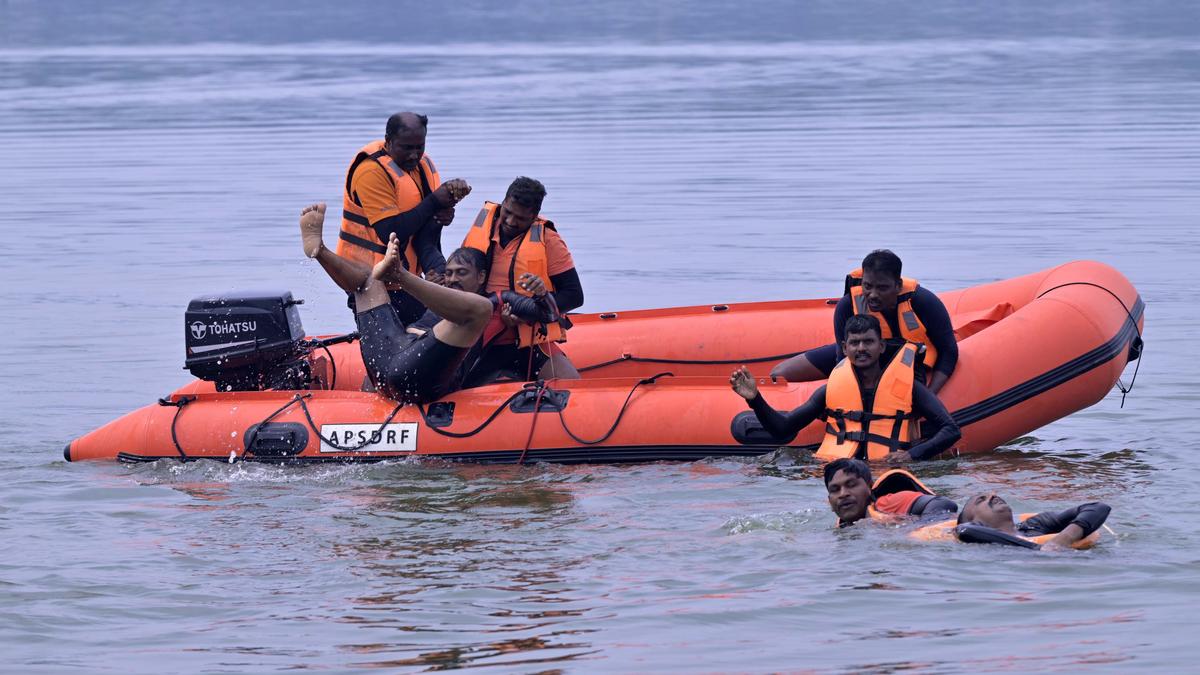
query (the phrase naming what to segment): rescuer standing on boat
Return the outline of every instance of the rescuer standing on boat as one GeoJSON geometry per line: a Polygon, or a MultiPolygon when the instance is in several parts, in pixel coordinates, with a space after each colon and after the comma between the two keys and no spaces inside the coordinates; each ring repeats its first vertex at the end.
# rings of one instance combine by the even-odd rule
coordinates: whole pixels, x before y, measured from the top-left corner
{"type": "MultiPolygon", "coordinates": [[[[425,153],[428,117],[410,112],[400,112],[387,119],[384,140],[369,143],[358,151],[347,172],[344,188],[342,222],[336,252],[341,257],[370,267],[382,260],[392,233],[399,239],[405,268],[436,283],[440,281],[445,264],[440,243],[441,229],[454,219],[454,207],[470,190],[463,179],[453,179],[443,184],[433,162],[425,153]]],[[[406,325],[423,315],[426,307],[393,283],[387,285],[391,302],[406,325]]],[[[354,295],[350,294],[348,304],[354,309],[354,295]]]]}

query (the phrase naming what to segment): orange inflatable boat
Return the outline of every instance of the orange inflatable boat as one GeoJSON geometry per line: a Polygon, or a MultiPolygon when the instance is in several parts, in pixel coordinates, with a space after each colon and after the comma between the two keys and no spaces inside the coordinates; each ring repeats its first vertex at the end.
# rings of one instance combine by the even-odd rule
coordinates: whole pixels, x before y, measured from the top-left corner
{"type": "MultiPolygon", "coordinates": [[[[427,406],[400,406],[384,396],[362,390],[365,374],[357,343],[304,340],[289,293],[275,307],[231,314],[237,303],[215,298],[188,308],[188,367],[216,381],[196,381],[69,443],[63,453],[68,460],[154,461],[163,458],[284,461],[360,461],[415,456],[486,462],[628,462],[759,455],[779,447],[728,384],[729,371],[741,363],[763,378],[777,362],[800,351],[832,342],[832,315],[837,298],[705,306],[577,315],[565,348],[584,378],[530,383],[501,383],[460,391],[427,406]],[[274,318],[287,339],[277,343],[253,336],[274,318]],[[206,361],[204,339],[235,349],[206,361]],[[256,365],[273,353],[276,358],[271,369],[256,365]]],[[[1144,304],[1129,281],[1115,269],[1097,262],[1074,262],[1032,274],[942,294],[960,344],[958,369],[939,395],[964,431],[957,452],[981,453],[1101,400],[1140,351],[1144,304]]],[[[778,409],[801,405],[821,382],[773,384],[763,379],[762,395],[778,409]]],[[[789,445],[816,449],[822,434],[819,420],[801,432],[789,445]]]]}

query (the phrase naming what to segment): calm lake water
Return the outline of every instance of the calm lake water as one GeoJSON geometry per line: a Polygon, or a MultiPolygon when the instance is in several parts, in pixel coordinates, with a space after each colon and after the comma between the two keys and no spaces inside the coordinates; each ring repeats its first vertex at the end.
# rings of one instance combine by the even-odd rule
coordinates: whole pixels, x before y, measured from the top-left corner
{"type": "MultiPolygon", "coordinates": [[[[0,0],[0,223],[6,236],[0,302],[4,338],[0,345],[0,668],[7,672],[205,672],[481,668],[503,671],[1178,672],[1194,669],[1200,576],[1200,505],[1189,460],[1198,451],[1200,382],[1193,272],[1200,261],[1200,18],[1191,2],[1090,2],[1054,4],[761,2],[740,11],[718,2],[460,3],[431,11],[416,3],[151,3],[0,0]],[[430,114],[429,150],[445,177],[465,176],[476,188],[459,213],[470,214],[520,173],[542,178],[550,192],[545,207],[572,247],[591,311],[837,294],[842,275],[873,247],[893,247],[926,286],[950,290],[1086,257],[1112,263],[1135,283],[1146,303],[1146,355],[1124,408],[1119,394],[988,455],[929,463],[917,470],[931,486],[957,499],[995,488],[1026,512],[1100,499],[1113,505],[1112,535],[1093,551],[1061,554],[913,543],[893,529],[834,530],[813,465],[782,460],[584,467],[487,467],[416,463],[301,468],[214,464],[65,464],[60,451],[67,441],[183,384],[182,312],[190,297],[229,288],[288,288],[306,300],[302,318],[313,333],[351,329],[340,293],[300,253],[294,220],[308,201],[337,202],[348,159],[400,108],[430,114]]],[[[462,214],[445,239],[454,246],[470,220],[462,214]]]]}

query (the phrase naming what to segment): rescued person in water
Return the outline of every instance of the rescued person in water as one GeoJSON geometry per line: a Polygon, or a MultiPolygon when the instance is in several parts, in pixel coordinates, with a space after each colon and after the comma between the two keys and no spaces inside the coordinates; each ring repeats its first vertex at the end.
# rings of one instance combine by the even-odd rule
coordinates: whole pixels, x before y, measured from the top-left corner
{"type": "Polygon", "coordinates": [[[824,458],[852,457],[863,459],[883,459],[892,463],[931,459],[948,449],[962,437],[960,429],[939,399],[915,376],[920,345],[905,342],[885,364],[880,361],[885,349],[878,319],[871,315],[859,314],[846,321],[842,346],[846,356],[833,370],[827,383],[815,390],[807,402],[788,413],[778,412],[763,399],[749,370],[743,365],[730,376],[731,388],[746,400],[763,427],[780,442],[789,443],[799,431],[818,418],[825,420],[825,434],[816,456],[824,458]],[[924,418],[933,433],[921,439],[917,418],[924,418]]]}
{"type": "Polygon", "coordinates": [[[1029,540],[1035,537],[1054,535],[1039,546],[1043,549],[1062,549],[1071,547],[1087,538],[1103,526],[1111,511],[1109,505],[1099,502],[1091,502],[1058,512],[1042,512],[1017,523],[1010,505],[995,492],[975,495],[965,503],[957,521],[956,535],[959,540],[971,543],[996,543],[1038,548],[1038,543],[1029,540]]]}

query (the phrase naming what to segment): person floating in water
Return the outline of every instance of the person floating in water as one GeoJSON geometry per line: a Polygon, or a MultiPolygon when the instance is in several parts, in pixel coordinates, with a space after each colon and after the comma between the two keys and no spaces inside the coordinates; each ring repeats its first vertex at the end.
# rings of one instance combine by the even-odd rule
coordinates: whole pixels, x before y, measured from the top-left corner
{"type": "MultiPolygon", "coordinates": [[[[440,238],[442,228],[452,222],[455,206],[471,189],[463,179],[454,179],[442,184],[438,171],[425,151],[428,117],[410,112],[402,112],[391,116],[386,123],[384,139],[371,142],[357,152],[347,172],[344,188],[342,221],[336,252],[340,257],[371,267],[383,258],[390,235],[396,234],[402,250],[402,264],[413,274],[425,274],[430,281],[438,282],[444,267],[440,238]]],[[[416,320],[426,310],[415,298],[392,282],[388,282],[390,300],[405,324],[416,320]]],[[[354,309],[354,297],[352,293],[347,303],[354,309]]]]}
{"type": "Polygon", "coordinates": [[[888,522],[906,519],[921,519],[937,515],[954,514],[957,510],[957,504],[948,498],[936,495],[911,474],[901,469],[888,470],[878,481],[873,481],[870,467],[859,459],[841,458],[826,464],[823,471],[830,508],[837,517],[839,527],[845,527],[865,518],[888,522]]]}
{"type": "MultiPolygon", "coordinates": [[[[529,296],[506,290],[488,295],[493,297],[494,312],[480,339],[463,361],[462,388],[468,388],[492,382],[507,374],[492,369],[489,365],[495,362],[487,357],[492,341],[507,328],[506,319],[510,317],[529,324],[556,322],[559,316],[553,296],[542,288],[540,293],[529,296]]],[[[453,289],[482,295],[487,275],[486,259],[483,253],[473,248],[464,247],[456,250],[447,257],[443,285],[453,289]]],[[[406,331],[418,335],[427,332],[442,319],[430,309],[415,323],[408,326],[406,331]]],[[[518,287],[528,289],[534,287],[533,279],[517,280],[518,287]]],[[[572,366],[569,372],[577,374],[572,366]]],[[[553,368],[548,365],[543,371],[553,368]]]]}
{"type": "Polygon", "coordinates": [[[809,350],[780,363],[770,372],[771,378],[782,378],[790,382],[812,381],[826,378],[844,354],[841,347],[845,337],[843,328],[848,318],[855,314],[870,314],[881,322],[883,339],[890,341],[907,341],[925,345],[924,359],[917,371],[923,382],[927,370],[931,370],[928,387],[935,394],[939,393],[955,369],[958,358],[958,349],[948,311],[939,298],[916,281],[901,276],[902,260],[890,250],[880,249],[865,256],[861,268],[847,275],[844,295],[835,308],[834,317],[835,343],[809,350]]]}
{"type": "MultiPolygon", "coordinates": [[[[543,183],[528,177],[517,177],[509,186],[501,204],[486,202],[465,237],[462,246],[482,251],[487,259],[486,293],[509,291],[529,295],[551,294],[560,312],[564,314],[581,306],[584,301],[583,290],[570,251],[552,222],[539,216],[546,193],[543,183]]],[[[483,371],[508,372],[512,378],[522,380],[579,377],[556,343],[565,341],[569,322],[564,318],[555,322],[528,322],[510,317],[510,328],[492,339],[484,356],[483,371]]]]}
{"type": "Polygon", "coordinates": [[[759,421],[770,434],[782,442],[790,442],[800,430],[818,418],[825,419],[825,434],[816,456],[825,459],[844,457],[899,462],[931,459],[949,448],[961,438],[961,431],[940,400],[914,376],[919,352],[918,345],[906,343],[897,350],[887,364],[880,363],[884,348],[879,322],[873,315],[855,315],[845,322],[843,349],[847,355],[833,370],[826,385],[819,387],[803,405],[788,413],[779,413],[762,398],[753,377],[744,365],[731,374],[730,383],[733,390],[747,400],[759,421]],[[920,439],[917,418],[924,418],[933,431],[931,436],[920,439]]]}
{"type": "Polygon", "coordinates": [[[1042,512],[1017,522],[1010,506],[998,494],[978,494],[966,502],[958,518],[955,534],[960,541],[971,543],[998,543],[1033,548],[1068,548],[1080,543],[1099,529],[1105,522],[1111,510],[1108,505],[1098,502],[1090,502],[1059,512],[1042,512]]]}
{"type": "Polygon", "coordinates": [[[322,234],[326,205],[321,203],[306,207],[301,213],[300,227],[303,250],[307,257],[316,259],[342,289],[354,295],[362,358],[371,381],[380,392],[403,403],[427,403],[459,388],[460,367],[469,350],[477,344],[496,309],[495,301],[480,295],[442,286],[416,276],[403,266],[400,238],[391,232],[383,258],[372,267],[340,256],[324,246],[322,234]],[[442,318],[421,336],[410,335],[390,299],[387,284],[404,291],[442,318]]]}

